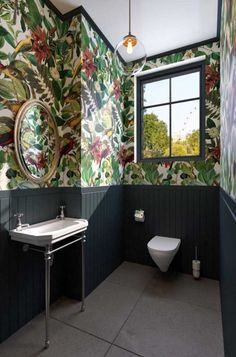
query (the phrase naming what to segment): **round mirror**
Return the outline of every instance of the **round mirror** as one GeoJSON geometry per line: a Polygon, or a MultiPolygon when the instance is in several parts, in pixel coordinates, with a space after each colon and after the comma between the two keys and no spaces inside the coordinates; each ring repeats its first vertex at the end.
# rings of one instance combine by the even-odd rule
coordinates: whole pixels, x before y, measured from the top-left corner
{"type": "Polygon", "coordinates": [[[36,100],[32,100],[25,103],[17,114],[15,126],[15,139],[16,155],[21,169],[24,175],[30,180],[39,184],[43,183],[49,180],[55,171],[57,167],[59,159],[59,137],[56,123],[47,106],[43,102],[36,100]]]}

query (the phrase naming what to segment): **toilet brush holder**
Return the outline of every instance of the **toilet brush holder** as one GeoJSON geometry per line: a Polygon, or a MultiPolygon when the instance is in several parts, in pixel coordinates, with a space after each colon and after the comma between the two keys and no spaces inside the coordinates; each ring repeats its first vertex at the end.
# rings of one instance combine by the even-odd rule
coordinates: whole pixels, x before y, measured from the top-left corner
{"type": "Polygon", "coordinates": [[[194,279],[199,279],[200,277],[200,267],[201,263],[200,260],[193,260],[192,263],[192,270],[194,279]]]}

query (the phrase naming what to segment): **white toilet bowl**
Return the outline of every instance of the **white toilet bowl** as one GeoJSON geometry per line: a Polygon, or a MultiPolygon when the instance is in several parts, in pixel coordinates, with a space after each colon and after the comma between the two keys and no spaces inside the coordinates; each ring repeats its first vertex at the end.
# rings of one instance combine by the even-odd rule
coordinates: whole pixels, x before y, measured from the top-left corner
{"type": "Polygon", "coordinates": [[[167,272],[169,266],[177,252],[179,248],[181,241],[180,239],[167,237],[155,236],[149,241],[147,245],[149,253],[153,260],[160,269],[163,272],[167,272]]]}

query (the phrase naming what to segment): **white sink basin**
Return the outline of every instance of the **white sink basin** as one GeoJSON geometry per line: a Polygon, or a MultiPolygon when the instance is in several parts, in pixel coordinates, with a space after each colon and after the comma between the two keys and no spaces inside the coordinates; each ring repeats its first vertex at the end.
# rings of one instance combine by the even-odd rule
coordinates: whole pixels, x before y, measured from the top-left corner
{"type": "Polygon", "coordinates": [[[68,237],[84,231],[86,230],[88,225],[88,221],[84,219],[72,218],[66,217],[64,220],[56,219],[51,220],[32,225],[21,230],[14,229],[10,231],[11,239],[17,241],[38,246],[44,246],[48,244],[52,244],[62,240],[68,237]]]}

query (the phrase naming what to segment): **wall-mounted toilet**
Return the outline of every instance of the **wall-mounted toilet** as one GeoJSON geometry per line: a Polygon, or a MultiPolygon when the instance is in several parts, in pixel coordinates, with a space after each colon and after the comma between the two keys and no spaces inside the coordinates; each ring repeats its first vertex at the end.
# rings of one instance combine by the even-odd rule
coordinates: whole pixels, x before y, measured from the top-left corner
{"type": "Polygon", "coordinates": [[[153,260],[160,269],[163,272],[167,272],[169,266],[177,252],[179,248],[181,241],[180,239],[166,237],[156,236],[150,240],[147,245],[149,253],[153,260]]]}

